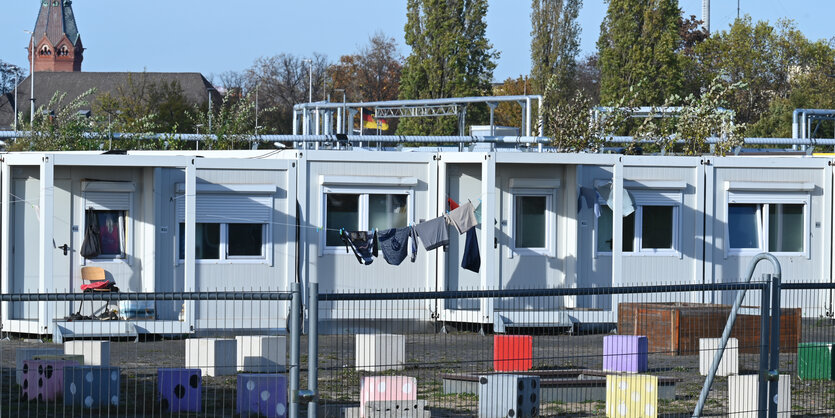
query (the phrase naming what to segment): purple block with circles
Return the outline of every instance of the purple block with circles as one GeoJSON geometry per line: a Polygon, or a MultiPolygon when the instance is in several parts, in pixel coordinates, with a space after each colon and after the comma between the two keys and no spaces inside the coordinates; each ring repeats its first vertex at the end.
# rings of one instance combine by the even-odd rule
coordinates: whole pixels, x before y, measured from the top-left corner
{"type": "Polygon", "coordinates": [[[238,374],[237,381],[237,412],[242,415],[251,414],[272,417],[287,417],[287,383],[286,376],[282,374],[238,374]]]}
{"type": "Polygon", "coordinates": [[[604,346],[603,371],[626,372],[634,372],[632,373],[646,372],[648,368],[648,340],[646,336],[611,335],[604,337],[604,346]]]}
{"type": "Polygon", "coordinates": [[[160,368],[158,371],[158,391],[164,411],[173,412],[201,412],[202,406],[202,378],[200,369],[166,368],[160,368]]]}
{"type": "Polygon", "coordinates": [[[63,396],[65,405],[76,405],[86,409],[95,408],[106,408],[119,405],[120,368],[116,367],[102,366],[69,366],[64,368],[64,391],[63,396]]]}
{"type": "Polygon", "coordinates": [[[64,372],[64,367],[78,365],[76,361],[58,360],[28,360],[23,362],[23,377],[21,383],[21,395],[25,400],[53,401],[57,399],[63,394],[64,372]]]}

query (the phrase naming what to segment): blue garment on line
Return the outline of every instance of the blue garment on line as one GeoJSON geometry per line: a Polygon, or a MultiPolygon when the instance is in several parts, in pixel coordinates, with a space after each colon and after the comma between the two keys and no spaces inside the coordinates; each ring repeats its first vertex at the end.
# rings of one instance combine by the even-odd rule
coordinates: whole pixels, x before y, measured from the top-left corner
{"type": "Polygon", "coordinates": [[[346,245],[346,253],[350,247],[360,264],[370,265],[378,255],[378,241],[376,231],[348,231],[340,230],[340,237],[346,245]]]}
{"type": "MultiPolygon", "coordinates": [[[[413,233],[411,227],[406,227],[402,228],[393,228],[379,232],[379,246],[387,263],[394,265],[400,265],[406,257],[408,252],[408,240],[413,233]]],[[[412,262],[415,262],[415,254],[417,250],[416,245],[416,241],[412,238],[412,262]]]]}
{"type": "Polygon", "coordinates": [[[476,232],[476,228],[470,228],[467,232],[464,248],[464,252],[462,258],[461,267],[468,270],[478,273],[480,269],[480,254],[476,232]]]}

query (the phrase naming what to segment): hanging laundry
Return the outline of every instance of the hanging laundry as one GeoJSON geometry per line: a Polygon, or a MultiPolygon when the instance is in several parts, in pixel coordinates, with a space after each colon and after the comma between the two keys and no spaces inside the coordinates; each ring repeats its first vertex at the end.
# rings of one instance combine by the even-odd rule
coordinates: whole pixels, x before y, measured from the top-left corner
{"type": "Polygon", "coordinates": [[[474,213],[474,208],[471,202],[468,201],[446,215],[449,220],[456,228],[460,235],[468,231],[477,225],[477,222],[474,213]]]}
{"type": "Polygon", "coordinates": [[[411,251],[412,249],[411,260],[412,264],[416,261],[417,249],[417,238],[418,240],[417,234],[414,228],[415,227],[409,227],[410,231],[411,251]]]}
{"type": "Polygon", "coordinates": [[[480,269],[480,253],[477,239],[476,230],[475,228],[471,228],[467,232],[462,259],[461,266],[463,268],[478,273],[480,269]]]}
{"type": "MultiPolygon", "coordinates": [[[[384,258],[388,264],[395,265],[400,265],[406,257],[408,252],[408,240],[412,232],[412,227],[406,227],[402,228],[393,228],[379,232],[379,246],[382,252],[384,258]]],[[[413,246],[415,246],[413,239],[413,246]]]]}
{"type": "Polygon", "coordinates": [[[448,198],[447,201],[449,208],[450,211],[453,210],[457,209],[459,206],[459,204],[450,198],[448,198]]]}
{"type": "Polygon", "coordinates": [[[476,219],[477,224],[481,224],[482,220],[482,203],[480,200],[479,203],[474,210],[474,215],[476,219]]]}
{"type": "MultiPolygon", "coordinates": [[[[612,193],[612,182],[608,182],[608,183],[598,186],[597,190],[600,194],[603,200],[606,201],[607,206],[615,213],[618,213],[614,207],[614,193],[612,193]]],[[[631,195],[627,189],[623,189],[621,211],[623,218],[633,213],[635,209],[631,195]]]]}
{"type": "Polygon", "coordinates": [[[431,220],[423,222],[414,226],[415,232],[420,238],[426,250],[432,250],[449,243],[448,229],[445,217],[442,216],[431,220]]]}
{"type": "Polygon", "coordinates": [[[350,247],[360,264],[370,265],[378,255],[378,239],[376,231],[350,231],[340,230],[340,237],[346,245],[346,253],[350,247]]]}
{"type": "Polygon", "coordinates": [[[587,208],[593,208],[596,217],[600,217],[601,211],[599,202],[600,198],[600,194],[595,189],[587,187],[580,187],[579,191],[578,204],[578,213],[582,210],[583,206],[583,202],[585,202],[587,208]]]}

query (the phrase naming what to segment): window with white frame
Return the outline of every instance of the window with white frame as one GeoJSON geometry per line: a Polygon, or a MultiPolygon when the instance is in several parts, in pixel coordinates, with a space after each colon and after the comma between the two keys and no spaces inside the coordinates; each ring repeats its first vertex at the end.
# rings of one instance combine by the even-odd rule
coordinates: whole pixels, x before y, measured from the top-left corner
{"type": "MultiPolygon", "coordinates": [[[[630,189],[629,194],[633,200],[634,211],[622,219],[622,252],[633,254],[662,254],[672,255],[679,254],[678,241],[679,231],[679,219],[682,203],[682,190],[663,190],[647,188],[647,189],[630,189]]],[[[600,215],[597,220],[596,252],[601,253],[611,253],[613,248],[613,211],[607,206],[606,202],[600,200],[600,215]]]]}
{"type": "MultiPolygon", "coordinates": [[[[205,185],[199,184],[197,188],[197,194],[195,210],[195,259],[204,262],[242,262],[271,263],[271,236],[273,213],[273,196],[276,190],[274,185],[257,185],[237,186],[205,185]]],[[[185,200],[183,195],[178,195],[177,202],[178,226],[178,260],[185,260],[185,200]]],[[[181,192],[183,185],[178,185],[181,192]]]]}
{"type": "Polygon", "coordinates": [[[81,229],[86,234],[89,226],[96,228],[98,235],[100,254],[90,259],[81,258],[81,262],[92,261],[99,262],[127,260],[132,248],[130,238],[132,234],[132,224],[129,216],[135,189],[134,183],[126,182],[91,181],[82,183],[84,209],[81,229]]]}
{"type": "Polygon", "coordinates": [[[805,254],[808,250],[808,230],[810,198],[808,193],[776,193],[749,191],[729,191],[728,196],[726,233],[728,245],[728,254],[753,254],[764,251],[774,253],[805,254]]]}
{"type": "Polygon", "coordinates": [[[348,176],[320,176],[320,182],[322,193],[322,213],[323,237],[326,248],[342,247],[344,244],[339,236],[339,230],[356,231],[382,230],[408,226],[413,220],[413,205],[414,187],[417,183],[416,178],[399,178],[348,176]]]}
{"type": "Polygon", "coordinates": [[[556,192],[559,187],[559,181],[550,179],[510,179],[509,205],[510,217],[509,221],[511,238],[508,256],[512,257],[514,253],[522,255],[545,255],[555,257],[556,237],[556,192]]]}

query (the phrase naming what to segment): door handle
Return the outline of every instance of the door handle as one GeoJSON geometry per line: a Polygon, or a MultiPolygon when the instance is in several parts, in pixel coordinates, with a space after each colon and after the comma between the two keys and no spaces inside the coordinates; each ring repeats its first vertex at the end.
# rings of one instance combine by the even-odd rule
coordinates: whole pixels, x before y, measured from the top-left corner
{"type": "Polygon", "coordinates": [[[58,247],[58,248],[63,250],[63,255],[68,255],[69,248],[70,247],[66,244],[63,245],[58,247]]]}
{"type": "Polygon", "coordinates": [[[497,237],[494,237],[494,249],[498,248],[498,241],[497,237]]]}

